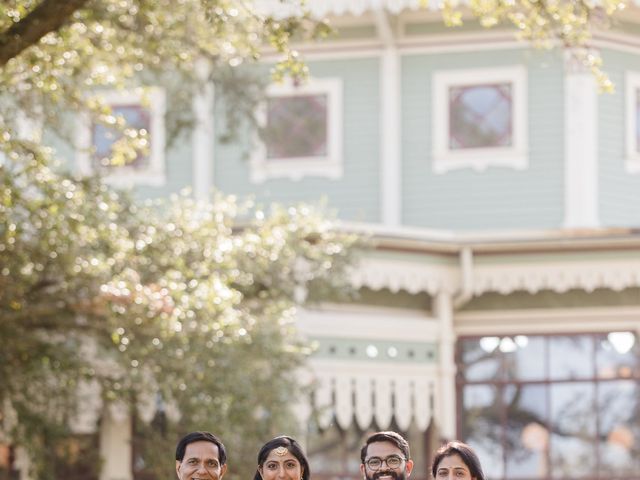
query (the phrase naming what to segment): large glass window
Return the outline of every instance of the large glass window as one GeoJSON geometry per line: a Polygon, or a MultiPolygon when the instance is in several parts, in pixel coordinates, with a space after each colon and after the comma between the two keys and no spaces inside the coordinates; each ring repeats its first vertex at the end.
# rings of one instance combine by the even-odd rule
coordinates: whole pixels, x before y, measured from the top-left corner
{"type": "Polygon", "coordinates": [[[546,335],[460,338],[458,345],[459,436],[477,449],[488,479],[537,480],[541,479],[590,480],[619,478],[640,479],[640,348],[635,334],[630,332],[613,332],[604,334],[546,335]]]}

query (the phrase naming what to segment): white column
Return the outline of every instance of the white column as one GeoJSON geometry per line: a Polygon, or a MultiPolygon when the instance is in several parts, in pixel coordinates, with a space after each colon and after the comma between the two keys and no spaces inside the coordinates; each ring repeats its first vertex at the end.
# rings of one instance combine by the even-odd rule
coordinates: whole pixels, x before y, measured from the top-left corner
{"type": "Polygon", "coordinates": [[[32,477],[30,475],[31,462],[28,453],[24,447],[17,447],[16,450],[15,466],[18,471],[19,469],[19,480],[32,480],[32,477]]]}
{"type": "Polygon", "coordinates": [[[401,222],[401,130],[400,126],[401,118],[400,99],[401,95],[400,82],[400,64],[398,51],[395,45],[395,39],[385,10],[378,10],[376,14],[376,22],[379,36],[386,45],[380,61],[380,97],[381,101],[380,122],[380,144],[381,158],[380,173],[381,177],[380,182],[381,191],[380,200],[382,223],[387,226],[398,226],[401,222]]]}
{"type": "Polygon", "coordinates": [[[456,369],[454,353],[455,334],[453,330],[453,310],[451,294],[447,292],[439,292],[434,298],[434,315],[439,321],[440,339],[438,347],[439,351],[439,389],[435,392],[436,400],[436,409],[433,417],[439,421],[439,426],[442,437],[451,440],[456,438],[456,396],[455,381],[456,369]]]}
{"type": "Polygon", "coordinates": [[[132,420],[125,408],[112,408],[115,406],[111,406],[105,409],[104,416],[101,424],[100,437],[100,456],[103,463],[100,473],[99,480],[133,480],[132,463],[132,420]]]}
{"type": "Polygon", "coordinates": [[[598,169],[597,88],[594,76],[586,70],[580,61],[571,51],[567,51],[565,61],[565,206],[564,227],[570,228],[598,227],[598,169]]]}
{"type": "Polygon", "coordinates": [[[193,151],[193,189],[194,197],[199,200],[209,200],[213,184],[214,140],[215,131],[214,126],[214,85],[209,79],[210,65],[203,60],[197,64],[198,76],[202,79],[203,85],[193,98],[193,108],[195,123],[192,135],[193,151]]]}
{"type": "MultiPolygon", "coordinates": [[[[306,450],[308,445],[307,442],[309,431],[309,425],[312,413],[313,414],[310,395],[302,394],[293,402],[293,411],[297,424],[298,432],[293,432],[304,450],[306,450]]],[[[303,386],[306,392],[308,387],[310,387],[313,382],[313,378],[309,365],[305,368],[299,368],[296,372],[296,377],[299,385],[303,386]]]]}

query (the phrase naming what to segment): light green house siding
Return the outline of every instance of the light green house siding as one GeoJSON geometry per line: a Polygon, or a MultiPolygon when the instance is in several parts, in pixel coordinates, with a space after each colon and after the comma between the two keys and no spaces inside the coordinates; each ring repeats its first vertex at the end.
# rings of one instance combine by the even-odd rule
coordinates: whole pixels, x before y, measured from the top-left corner
{"type": "Polygon", "coordinates": [[[625,72],[640,72],[640,56],[632,53],[604,50],[602,54],[605,70],[616,86],[615,94],[601,94],[598,100],[598,125],[599,197],[599,215],[602,226],[640,226],[640,174],[630,174],[625,170],[626,148],[626,120],[625,116],[626,102],[635,100],[626,98],[625,72]]]}
{"type": "Polygon", "coordinates": [[[135,197],[138,199],[147,199],[164,198],[188,188],[192,188],[193,182],[193,151],[191,135],[191,131],[185,131],[169,145],[165,153],[166,181],[164,185],[160,186],[154,186],[140,185],[135,188],[135,197]]]}
{"type": "Polygon", "coordinates": [[[564,133],[563,112],[563,69],[560,55],[556,52],[541,52],[528,49],[433,54],[405,55],[402,60],[402,187],[403,223],[412,226],[460,230],[476,229],[553,228],[560,226],[563,218],[563,137],[564,133]],[[468,169],[455,170],[436,175],[432,170],[432,74],[442,70],[501,67],[525,65],[528,75],[528,132],[529,168],[522,171],[499,167],[490,167],[484,171],[478,172],[468,169]]]}
{"type": "MultiPolygon", "coordinates": [[[[75,152],[73,146],[66,138],[62,138],[59,134],[46,127],[42,133],[42,143],[52,149],[52,154],[58,164],[58,166],[62,171],[71,172],[75,170],[75,152]]],[[[70,128],[64,128],[62,134],[70,138],[73,136],[70,128]]],[[[72,115],[68,115],[67,122],[75,128],[75,122],[72,115]]]]}
{"type": "MultiPolygon", "coordinates": [[[[336,210],[340,218],[353,221],[375,222],[380,220],[379,189],[380,139],[379,58],[350,58],[352,59],[307,62],[313,77],[337,77],[343,80],[343,155],[344,173],[341,179],[330,179],[315,177],[305,177],[297,181],[286,179],[270,179],[258,184],[251,183],[248,158],[251,148],[250,135],[246,132],[241,133],[239,141],[232,143],[216,143],[213,180],[215,187],[223,192],[232,193],[242,197],[253,196],[258,203],[268,204],[273,202],[286,203],[306,202],[317,203],[322,198],[327,198],[329,209],[336,210]]],[[[221,132],[224,127],[223,120],[217,115],[216,130],[221,132]]]]}

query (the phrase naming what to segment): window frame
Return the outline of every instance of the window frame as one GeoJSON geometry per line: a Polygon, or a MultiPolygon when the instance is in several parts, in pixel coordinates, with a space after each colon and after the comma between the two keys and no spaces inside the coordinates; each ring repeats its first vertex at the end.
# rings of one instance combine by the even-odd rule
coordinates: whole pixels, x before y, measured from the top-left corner
{"type": "Polygon", "coordinates": [[[626,134],[625,143],[626,150],[625,167],[626,171],[631,174],[640,174],[640,145],[636,145],[637,115],[637,105],[640,94],[640,72],[632,71],[627,71],[625,75],[625,130],[626,134]]]}
{"type": "MultiPolygon", "coordinates": [[[[287,178],[291,180],[299,180],[305,177],[325,177],[331,179],[340,179],[343,174],[343,93],[342,80],[338,78],[311,78],[302,85],[295,85],[290,82],[282,84],[273,84],[267,87],[266,94],[267,98],[278,98],[308,95],[327,95],[327,155],[320,157],[316,156],[294,157],[283,159],[267,159],[267,150],[265,142],[256,134],[254,138],[254,147],[250,156],[250,179],[252,183],[262,183],[269,179],[276,178],[287,178]]],[[[266,127],[267,117],[267,102],[263,101],[258,107],[255,115],[259,129],[266,127]]]]}
{"type": "MultiPolygon", "coordinates": [[[[150,119],[150,140],[148,165],[142,169],[130,166],[113,167],[113,172],[105,172],[104,177],[106,183],[120,187],[130,187],[135,185],[162,186],[166,184],[165,144],[166,140],[165,124],[166,102],[166,93],[164,89],[159,87],[147,87],[127,90],[109,90],[96,95],[105,103],[112,107],[138,105],[148,110],[150,119]]],[[[85,177],[95,174],[95,168],[93,164],[93,124],[90,117],[87,113],[81,113],[79,122],[76,153],[76,164],[78,172],[85,177]]]]}
{"type": "Polygon", "coordinates": [[[432,78],[432,171],[437,174],[442,174],[452,170],[470,168],[476,171],[485,171],[489,166],[510,168],[521,170],[528,169],[527,72],[523,64],[514,66],[485,69],[467,69],[436,71],[432,78]],[[449,92],[450,87],[469,87],[500,83],[509,83],[512,87],[512,147],[492,147],[453,149],[449,148],[449,137],[450,115],[449,92]]]}
{"type": "MultiPolygon", "coordinates": [[[[595,431],[589,440],[598,454],[594,461],[596,470],[590,475],[577,475],[563,478],[571,480],[581,479],[595,480],[609,477],[602,473],[603,465],[603,454],[598,445],[598,440],[606,430],[602,428],[602,415],[598,402],[600,390],[613,383],[623,381],[640,385],[640,369],[625,375],[619,372],[613,375],[606,374],[598,370],[599,363],[597,342],[617,329],[598,331],[587,330],[573,331],[537,331],[533,332],[481,334],[464,334],[457,337],[455,347],[456,369],[457,437],[464,441],[473,443],[464,430],[465,402],[464,391],[466,387],[483,386],[495,388],[497,402],[493,405],[499,412],[497,427],[503,431],[501,446],[502,465],[498,465],[501,475],[487,478],[503,479],[512,478],[506,472],[507,462],[505,436],[505,429],[509,428],[508,417],[508,405],[504,404],[503,396],[509,387],[541,387],[550,389],[545,394],[544,407],[547,411],[541,425],[551,431],[549,426],[553,417],[550,402],[553,386],[566,386],[584,384],[589,384],[593,387],[594,399],[592,411],[595,416],[595,431]],[[545,343],[543,351],[545,366],[545,374],[537,378],[508,378],[504,377],[508,351],[498,352],[499,369],[496,374],[483,379],[465,379],[466,365],[463,359],[463,342],[475,341],[485,337],[493,337],[502,339],[506,337],[514,338],[519,335],[542,338],[545,343]],[[590,351],[592,372],[588,375],[580,376],[570,375],[554,378],[549,361],[553,356],[549,348],[552,339],[574,337],[588,338],[594,348],[590,351]]],[[[522,476],[522,480],[547,480],[551,478],[560,478],[549,462],[546,476],[522,476]]],[[[624,328],[618,330],[635,334],[634,358],[640,358],[637,347],[640,337],[637,328],[624,328]]],[[[551,446],[545,445],[543,453],[549,461],[553,452],[551,446]]],[[[639,475],[624,478],[640,479],[639,475]]],[[[500,348],[496,345],[495,352],[500,348]]]]}

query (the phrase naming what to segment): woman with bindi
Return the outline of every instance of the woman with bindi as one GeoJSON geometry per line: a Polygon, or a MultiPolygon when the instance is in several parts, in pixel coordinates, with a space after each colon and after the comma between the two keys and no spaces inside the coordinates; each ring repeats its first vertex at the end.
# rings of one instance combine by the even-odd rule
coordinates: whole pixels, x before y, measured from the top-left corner
{"type": "Polygon", "coordinates": [[[254,476],[254,480],[309,480],[310,476],[309,464],[305,454],[297,441],[290,437],[286,436],[278,436],[263,445],[258,454],[258,464],[256,472],[254,476]]]}

